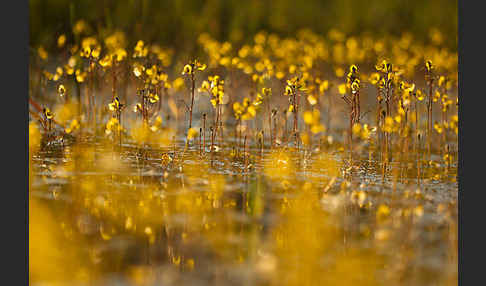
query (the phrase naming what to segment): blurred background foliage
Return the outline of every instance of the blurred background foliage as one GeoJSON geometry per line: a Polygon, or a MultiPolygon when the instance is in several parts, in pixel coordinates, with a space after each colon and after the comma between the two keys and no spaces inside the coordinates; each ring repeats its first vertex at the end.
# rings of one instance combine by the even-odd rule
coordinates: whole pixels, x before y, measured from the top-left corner
{"type": "Polygon", "coordinates": [[[198,35],[203,32],[208,32],[216,39],[237,42],[249,40],[257,31],[264,30],[284,36],[294,34],[298,29],[309,28],[315,32],[325,34],[332,28],[336,28],[348,34],[367,32],[375,34],[400,34],[405,31],[412,32],[418,39],[426,41],[430,38],[430,29],[437,28],[445,35],[444,44],[448,47],[455,50],[457,46],[457,0],[370,0],[366,1],[356,0],[337,0],[333,1],[313,0],[298,1],[290,0],[170,0],[163,1],[135,0],[29,0],[30,12],[30,46],[42,45],[49,49],[54,47],[57,36],[64,33],[70,38],[73,24],[78,20],[85,19],[96,33],[103,34],[118,28],[127,33],[129,44],[133,44],[137,40],[155,41],[163,45],[169,45],[175,48],[193,47],[198,35]]]}

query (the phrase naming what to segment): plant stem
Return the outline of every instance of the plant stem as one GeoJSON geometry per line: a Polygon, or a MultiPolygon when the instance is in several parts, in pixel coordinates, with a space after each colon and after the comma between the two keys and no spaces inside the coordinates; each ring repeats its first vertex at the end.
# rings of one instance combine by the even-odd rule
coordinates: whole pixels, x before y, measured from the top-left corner
{"type": "Polygon", "coordinates": [[[192,116],[194,101],[195,82],[194,74],[195,73],[191,73],[191,98],[190,115],[189,128],[193,127],[192,126],[192,116]]]}

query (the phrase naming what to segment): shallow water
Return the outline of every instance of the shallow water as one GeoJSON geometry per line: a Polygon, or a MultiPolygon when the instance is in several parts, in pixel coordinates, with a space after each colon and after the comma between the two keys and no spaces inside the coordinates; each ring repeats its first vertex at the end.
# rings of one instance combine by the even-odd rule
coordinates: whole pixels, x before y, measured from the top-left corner
{"type": "Polygon", "coordinates": [[[349,154],[334,145],[323,145],[311,151],[292,148],[274,148],[251,146],[247,159],[233,155],[234,146],[224,146],[217,152],[200,154],[197,140],[188,146],[180,139],[166,147],[147,146],[143,148],[130,141],[124,142],[121,149],[103,143],[52,144],[34,155],[31,167],[33,177],[30,190],[31,258],[31,282],[36,286],[55,278],[60,284],[91,285],[317,285],[329,284],[350,285],[457,285],[457,165],[445,166],[438,155],[432,156],[433,164],[421,163],[421,179],[417,179],[417,160],[410,155],[409,161],[400,163],[392,162],[384,175],[378,154],[358,151],[353,154],[353,168],[349,168],[349,154]],[[49,261],[36,261],[35,246],[51,253],[49,261]],[[164,162],[162,154],[168,154],[173,161],[164,162]]]}

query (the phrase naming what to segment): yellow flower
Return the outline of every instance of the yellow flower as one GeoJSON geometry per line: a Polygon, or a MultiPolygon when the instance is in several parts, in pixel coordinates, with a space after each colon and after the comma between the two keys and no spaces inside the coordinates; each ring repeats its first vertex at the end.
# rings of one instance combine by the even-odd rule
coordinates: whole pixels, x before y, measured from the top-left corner
{"type": "Polygon", "coordinates": [[[308,125],[311,127],[310,131],[314,134],[325,131],[325,127],[320,123],[320,114],[319,110],[316,109],[312,111],[308,111],[304,112],[303,118],[306,125],[308,125]]]}
{"type": "Polygon", "coordinates": [[[245,109],[243,105],[239,102],[235,102],[233,105],[233,109],[235,116],[236,119],[240,119],[240,118],[243,113],[245,109]]]}
{"type": "Polygon", "coordinates": [[[390,208],[386,205],[383,204],[379,206],[376,212],[377,219],[378,218],[382,218],[388,216],[390,213],[390,208]]]}
{"type": "Polygon", "coordinates": [[[135,113],[143,111],[142,110],[142,105],[139,103],[135,105],[133,109],[133,110],[135,113]]]}
{"type": "Polygon", "coordinates": [[[152,102],[152,104],[158,102],[159,100],[159,96],[156,94],[154,94],[150,93],[148,98],[151,104],[152,102]]]}
{"type": "Polygon", "coordinates": [[[427,60],[425,64],[426,70],[429,74],[434,68],[434,67],[431,60],[427,60]]]}
{"type": "Polygon", "coordinates": [[[164,166],[168,165],[168,164],[174,160],[172,158],[168,153],[164,153],[162,156],[161,161],[164,166]]]}
{"type": "Polygon", "coordinates": [[[65,34],[61,34],[58,38],[57,42],[57,46],[60,48],[61,48],[65,45],[66,39],[66,38],[65,34]]]}
{"type": "Polygon", "coordinates": [[[49,120],[53,118],[53,114],[51,112],[49,108],[43,108],[43,113],[46,118],[47,119],[49,120]]]}
{"type": "Polygon", "coordinates": [[[237,57],[233,57],[231,61],[231,65],[233,66],[237,66],[240,62],[240,59],[237,57]]]}
{"type": "Polygon", "coordinates": [[[142,40],[139,40],[136,45],[134,49],[133,58],[135,58],[146,57],[148,53],[148,48],[147,48],[142,40]]]}
{"type": "Polygon", "coordinates": [[[346,86],[345,84],[341,84],[338,86],[338,90],[339,94],[344,95],[346,92],[346,86]]]}
{"type": "Polygon", "coordinates": [[[264,68],[265,70],[265,65],[261,62],[257,62],[255,65],[255,70],[259,72],[263,72],[264,68]]]}
{"type": "Polygon", "coordinates": [[[176,78],[172,83],[172,87],[176,90],[181,90],[183,88],[184,84],[184,79],[180,77],[176,78]]]}
{"type": "MultiPolygon", "coordinates": [[[[382,89],[385,88],[386,85],[386,81],[384,77],[382,77],[379,82],[378,88],[382,89]]],[[[388,86],[390,85],[389,83],[388,86]]]]}
{"type": "Polygon", "coordinates": [[[327,90],[328,90],[329,86],[329,81],[327,80],[323,80],[325,81],[320,82],[319,86],[319,90],[322,94],[323,93],[327,90]]]}
{"type": "Polygon", "coordinates": [[[271,88],[262,88],[262,95],[263,93],[264,97],[268,97],[271,96],[272,92],[271,88]]]}
{"type": "Polygon", "coordinates": [[[49,72],[44,70],[43,73],[43,74],[48,80],[52,80],[54,75],[49,72]]]}
{"type": "Polygon", "coordinates": [[[307,99],[310,105],[311,103],[312,107],[313,105],[317,104],[317,100],[316,97],[312,96],[314,95],[309,95],[307,98],[307,99]]]}
{"type": "Polygon", "coordinates": [[[261,79],[261,76],[257,74],[253,74],[252,77],[252,81],[257,82],[261,79]]]}
{"type": "Polygon", "coordinates": [[[187,139],[190,140],[194,138],[198,135],[198,131],[194,128],[189,128],[187,136],[187,139]]]}
{"type": "Polygon", "coordinates": [[[152,76],[156,75],[157,71],[157,67],[154,65],[152,65],[152,67],[145,70],[145,71],[148,76],[152,76]]]}
{"type": "Polygon", "coordinates": [[[372,128],[371,131],[367,124],[364,124],[360,135],[362,139],[368,139],[370,137],[370,133],[375,131],[376,129],[377,128],[372,128]]]}
{"type": "Polygon", "coordinates": [[[289,95],[289,96],[293,94],[293,91],[291,87],[287,85],[285,88],[285,95],[289,95]]]}
{"type": "Polygon", "coordinates": [[[121,104],[118,97],[116,95],[112,103],[109,103],[109,107],[110,111],[117,111],[121,110],[121,109],[123,105],[124,104],[121,104]]]}
{"type": "Polygon", "coordinates": [[[86,22],[83,20],[78,20],[75,24],[73,28],[73,33],[76,34],[80,34],[85,31],[86,31],[88,27],[86,22]]]}
{"type": "Polygon", "coordinates": [[[65,131],[68,135],[69,134],[78,129],[79,129],[80,126],[78,121],[75,119],[74,118],[71,122],[69,127],[65,129],[65,131]]]}
{"type": "Polygon", "coordinates": [[[61,78],[63,74],[63,70],[62,67],[57,67],[56,70],[56,72],[53,77],[52,80],[56,81],[60,79],[61,78]]]}
{"type": "Polygon", "coordinates": [[[126,58],[127,57],[127,53],[125,49],[119,48],[115,50],[116,61],[120,62],[126,58]]]}
{"type": "Polygon", "coordinates": [[[380,74],[375,72],[376,73],[371,74],[370,78],[370,82],[371,84],[376,85],[380,80],[380,74]]]}
{"type": "Polygon", "coordinates": [[[65,85],[60,84],[58,88],[58,92],[61,97],[65,95],[66,90],[64,86],[65,85]]]}
{"type": "Polygon", "coordinates": [[[193,70],[191,65],[190,64],[186,64],[183,69],[182,75],[187,75],[185,74],[189,75],[192,74],[192,70],[193,70]]]}
{"type": "Polygon", "coordinates": [[[125,35],[123,32],[119,31],[115,31],[114,33],[105,38],[104,42],[108,50],[113,51],[120,48],[124,48],[126,43],[125,35]]]}
{"type": "Polygon", "coordinates": [[[441,97],[441,96],[440,92],[436,90],[434,94],[432,100],[433,98],[433,102],[437,102],[441,97]]]}
{"type": "Polygon", "coordinates": [[[309,125],[312,124],[313,120],[313,113],[310,111],[305,111],[303,116],[304,120],[305,123],[309,125]]]}
{"type": "Polygon", "coordinates": [[[98,46],[92,51],[91,56],[96,59],[99,58],[101,52],[101,48],[102,47],[98,46]]]}
{"type": "Polygon", "coordinates": [[[83,83],[85,79],[87,74],[85,71],[81,71],[80,69],[77,69],[75,73],[76,77],[76,80],[81,83],[82,81],[83,83]]]}
{"type": "Polygon", "coordinates": [[[143,73],[145,69],[146,68],[142,65],[138,63],[135,63],[134,65],[133,72],[136,77],[140,77],[143,73]]]}
{"type": "Polygon", "coordinates": [[[68,65],[64,65],[64,68],[66,72],[66,74],[71,75],[74,73],[74,68],[73,68],[68,65]]]}
{"type": "Polygon", "coordinates": [[[312,125],[311,130],[312,133],[315,134],[319,133],[320,132],[324,132],[325,130],[325,129],[324,125],[320,124],[315,124],[317,125],[312,125]]]}
{"type": "Polygon", "coordinates": [[[157,116],[154,123],[150,128],[153,132],[155,132],[160,129],[160,128],[162,125],[162,118],[159,116],[157,116]]]}
{"type": "Polygon", "coordinates": [[[438,81],[438,85],[441,86],[446,82],[446,78],[444,76],[440,76],[438,81]]]}
{"type": "Polygon", "coordinates": [[[43,46],[39,46],[37,51],[40,58],[45,61],[48,59],[48,54],[46,50],[45,50],[43,46]]]}
{"type": "Polygon", "coordinates": [[[359,84],[359,80],[354,80],[356,81],[352,82],[351,87],[353,93],[357,92],[358,91],[360,87],[359,84]]]}
{"type": "Polygon", "coordinates": [[[207,66],[205,65],[207,64],[202,64],[196,60],[192,61],[194,62],[185,65],[183,69],[182,75],[189,75],[193,74],[196,70],[201,71],[205,70],[207,66]]]}
{"type": "Polygon", "coordinates": [[[246,45],[244,45],[238,52],[238,56],[241,58],[245,58],[250,52],[250,47],[246,45]]]}
{"type": "Polygon", "coordinates": [[[231,63],[231,59],[228,57],[222,57],[219,62],[220,65],[226,67],[228,67],[231,63]]]}
{"type": "Polygon", "coordinates": [[[352,128],[352,133],[356,135],[359,135],[361,131],[361,125],[359,123],[355,123],[352,128]]]}
{"type": "Polygon", "coordinates": [[[257,107],[263,103],[263,96],[259,93],[257,93],[257,95],[255,99],[252,104],[256,107],[257,107]]]}
{"type": "Polygon", "coordinates": [[[83,47],[80,52],[80,56],[82,57],[86,57],[86,58],[90,56],[91,52],[91,47],[87,46],[89,47],[83,47]]]}
{"type": "Polygon", "coordinates": [[[120,127],[119,122],[117,118],[112,117],[107,123],[106,125],[105,132],[108,135],[115,131],[120,131],[121,129],[121,125],[120,127]]]}
{"type": "Polygon", "coordinates": [[[252,117],[254,117],[256,114],[256,108],[253,106],[249,106],[247,110],[247,113],[252,117]]]}
{"type": "Polygon", "coordinates": [[[110,55],[106,55],[97,62],[104,68],[111,67],[112,63],[112,60],[110,55]]]}
{"type": "Polygon", "coordinates": [[[376,65],[375,68],[379,71],[383,72],[384,73],[388,73],[392,72],[392,64],[387,62],[386,60],[382,60],[381,64],[376,65]]]}
{"type": "Polygon", "coordinates": [[[76,58],[72,56],[71,56],[68,61],[68,66],[72,68],[74,68],[76,64],[76,58]]]}
{"type": "Polygon", "coordinates": [[[297,67],[296,66],[292,64],[292,65],[289,66],[289,73],[292,74],[296,72],[297,67]]]}
{"type": "Polygon", "coordinates": [[[415,94],[416,98],[420,101],[424,100],[424,96],[422,92],[420,91],[422,90],[417,90],[415,94]]]}
{"type": "Polygon", "coordinates": [[[437,122],[434,122],[434,128],[437,132],[437,133],[441,134],[443,132],[443,128],[441,124],[437,122]]]}
{"type": "Polygon", "coordinates": [[[383,127],[383,131],[390,133],[394,131],[394,121],[392,117],[388,116],[385,119],[385,123],[383,127]]]}
{"type": "Polygon", "coordinates": [[[198,90],[201,92],[208,92],[210,88],[210,83],[208,81],[204,80],[201,85],[201,88],[198,90]]]}
{"type": "Polygon", "coordinates": [[[207,64],[201,64],[198,62],[196,62],[196,66],[199,71],[201,71],[205,70],[207,66],[205,65],[207,64]]]}
{"type": "Polygon", "coordinates": [[[305,133],[300,136],[300,137],[303,144],[304,145],[309,145],[310,141],[309,136],[307,133],[305,133]]]}

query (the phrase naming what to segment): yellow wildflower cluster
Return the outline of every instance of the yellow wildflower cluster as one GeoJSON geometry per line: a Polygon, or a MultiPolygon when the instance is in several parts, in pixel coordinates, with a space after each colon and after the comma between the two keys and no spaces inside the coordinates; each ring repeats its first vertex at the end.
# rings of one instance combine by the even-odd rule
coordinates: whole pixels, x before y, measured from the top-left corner
{"type": "Polygon", "coordinates": [[[117,118],[111,117],[113,118],[110,118],[106,125],[105,129],[105,133],[108,135],[112,134],[113,133],[117,133],[123,129],[119,123],[119,121],[117,118]]]}
{"type": "Polygon", "coordinates": [[[221,79],[219,75],[215,75],[213,76],[209,76],[208,79],[203,81],[200,88],[197,90],[200,92],[207,92],[211,97],[210,101],[214,108],[223,103],[224,93],[224,80],[221,79]]]}
{"type": "Polygon", "coordinates": [[[206,69],[206,64],[201,64],[198,60],[194,60],[194,61],[190,63],[185,65],[182,72],[182,75],[191,75],[195,73],[197,71],[202,71],[206,69]]]}
{"type": "Polygon", "coordinates": [[[255,117],[261,101],[261,98],[256,97],[258,98],[253,101],[252,101],[248,98],[244,98],[242,102],[235,102],[233,105],[233,109],[235,117],[237,120],[241,120],[240,119],[244,121],[249,120],[255,117]]]}

